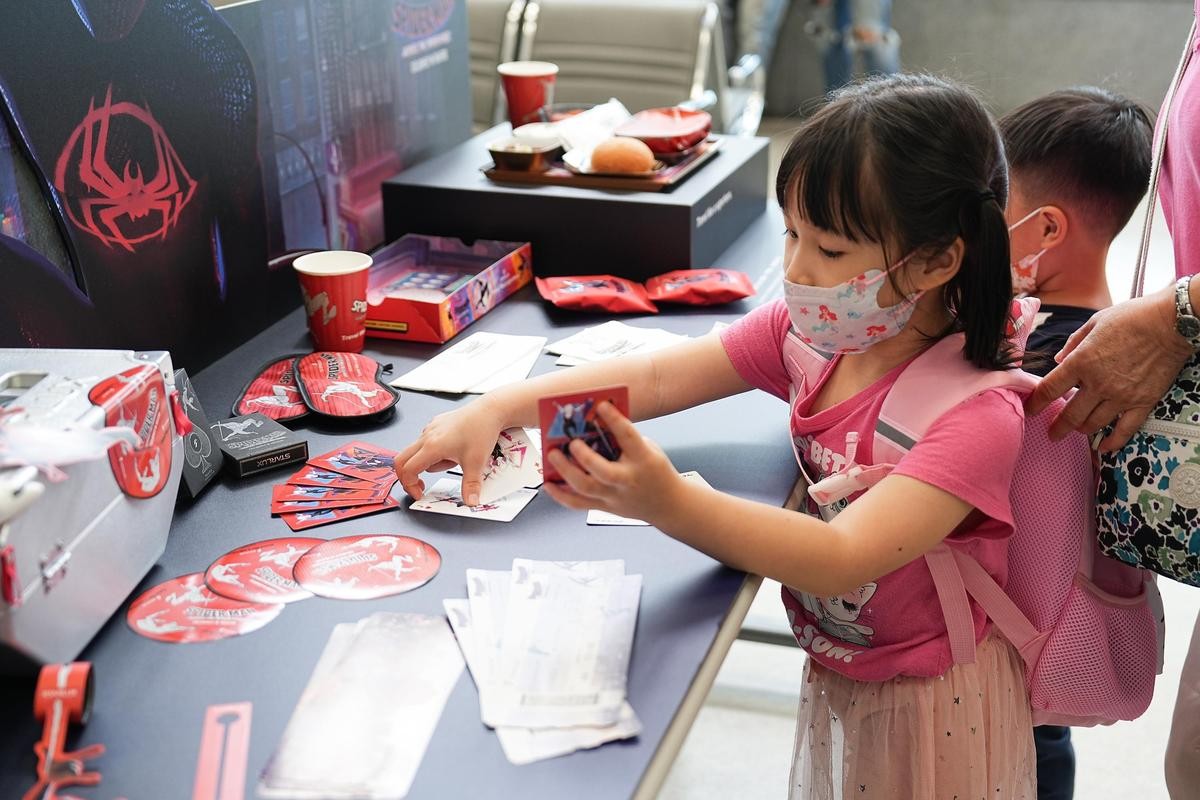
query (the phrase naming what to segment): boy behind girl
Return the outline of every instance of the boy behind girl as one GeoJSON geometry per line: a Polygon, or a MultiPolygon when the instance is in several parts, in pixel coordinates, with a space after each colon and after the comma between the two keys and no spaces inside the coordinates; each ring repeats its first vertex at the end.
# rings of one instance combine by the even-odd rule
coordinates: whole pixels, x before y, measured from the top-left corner
{"type": "MultiPolygon", "coordinates": [[[[999,121],[1010,169],[1010,192],[1006,215],[1010,228],[1015,293],[1037,297],[1043,302],[1027,347],[1047,358],[1029,360],[1024,368],[1042,376],[1055,364],[1051,359],[1065,344],[1068,338],[1097,311],[1112,304],[1106,277],[1107,251],[1113,239],[1124,228],[1147,189],[1151,165],[1153,128],[1148,111],[1136,102],[1098,87],[1079,87],[1050,93],[1014,109],[999,121]]],[[[1035,728],[1038,800],[1069,800],[1073,796],[1074,756],[1068,727],[1044,726],[1035,728]]]]}

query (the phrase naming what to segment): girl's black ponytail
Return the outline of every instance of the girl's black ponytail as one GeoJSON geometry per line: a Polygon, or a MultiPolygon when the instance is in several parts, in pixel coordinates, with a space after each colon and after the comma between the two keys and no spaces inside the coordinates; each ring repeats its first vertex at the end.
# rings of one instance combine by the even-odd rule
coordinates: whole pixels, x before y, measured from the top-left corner
{"type": "Polygon", "coordinates": [[[962,267],[945,288],[947,303],[956,321],[955,328],[966,333],[965,356],[974,365],[990,369],[1012,366],[1015,357],[1005,339],[1012,289],[1010,263],[1009,233],[1001,201],[992,189],[980,191],[970,191],[963,200],[959,215],[959,225],[965,248],[962,267]]]}

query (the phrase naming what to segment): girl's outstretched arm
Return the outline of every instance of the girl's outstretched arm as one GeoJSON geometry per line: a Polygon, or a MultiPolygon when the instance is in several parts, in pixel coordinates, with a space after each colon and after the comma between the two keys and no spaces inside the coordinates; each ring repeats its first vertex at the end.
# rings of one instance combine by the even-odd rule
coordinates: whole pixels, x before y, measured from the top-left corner
{"type": "Polygon", "coordinates": [[[424,429],[418,439],[403,450],[396,460],[396,471],[406,492],[419,500],[425,488],[419,473],[440,470],[458,463],[464,471],[463,496],[470,505],[476,503],[484,467],[501,430],[514,426],[537,427],[537,399],[612,385],[628,385],[632,417],[637,420],[653,418],[748,390],[752,388],[736,372],[718,336],[712,334],[647,354],[628,356],[556,371],[496,389],[464,407],[436,416],[424,429]]]}
{"type": "Polygon", "coordinates": [[[830,523],[797,512],[729,495],[682,479],[659,447],[645,438],[608,403],[598,410],[617,438],[623,452],[619,461],[609,462],[578,440],[571,444],[573,463],[556,450],[546,455],[567,481],[566,487],[547,483],[543,488],[561,504],[578,509],[600,508],[623,516],[644,519],[666,533],[730,566],[776,579],[785,585],[820,596],[838,596],[892,571],[927,552],[962,524],[975,509],[949,492],[903,474],[889,476],[852,503],[830,523]]]}

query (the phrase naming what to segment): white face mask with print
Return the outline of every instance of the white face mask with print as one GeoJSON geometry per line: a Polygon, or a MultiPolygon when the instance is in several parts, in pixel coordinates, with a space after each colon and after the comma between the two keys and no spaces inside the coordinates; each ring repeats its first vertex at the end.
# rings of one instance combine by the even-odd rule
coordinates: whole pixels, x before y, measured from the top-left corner
{"type": "Polygon", "coordinates": [[[917,292],[893,306],[881,307],[877,300],[886,276],[905,264],[911,256],[907,256],[888,269],[871,269],[844,283],[831,287],[818,287],[799,284],[784,279],[784,296],[792,325],[800,339],[815,349],[831,354],[863,352],[874,344],[896,336],[909,321],[923,292],[917,292]]]}
{"type": "MultiPolygon", "coordinates": [[[[1032,294],[1037,288],[1036,280],[1039,260],[1048,248],[1044,248],[1035,254],[1026,255],[1015,264],[1011,265],[1013,290],[1016,296],[1020,297],[1032,294]]],[[[1038,215],[1044,208],[1039,207],[1008,228],[1010,234],[1021,225],[1038,215]]]]}

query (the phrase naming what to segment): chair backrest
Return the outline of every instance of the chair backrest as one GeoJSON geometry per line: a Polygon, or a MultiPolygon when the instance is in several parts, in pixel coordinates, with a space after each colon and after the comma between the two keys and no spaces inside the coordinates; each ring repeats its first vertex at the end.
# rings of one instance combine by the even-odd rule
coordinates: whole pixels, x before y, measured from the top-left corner
{"type": "Polygon", "coordinates": [[[470,74],[473,109],[473,121],[476,127],[486,128],[500,121],[503,115],[503,101],[496,68],[498,64],[517,59],[517,45],[521,19],[526,4],[525,0],[468,0],[468,9],[470,74]]]}
{"type": "Polygon", "coordinates": [[[717,6],[707,0],[529,0],[525,10],[519,49],[520,59],[551,61],[559,66],[554,99],[556,103],[600,103],[614,96],[632,111],[678,104],[704,95],[719,17],[717,6]]]}

